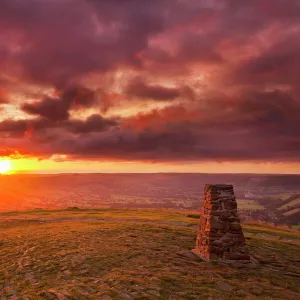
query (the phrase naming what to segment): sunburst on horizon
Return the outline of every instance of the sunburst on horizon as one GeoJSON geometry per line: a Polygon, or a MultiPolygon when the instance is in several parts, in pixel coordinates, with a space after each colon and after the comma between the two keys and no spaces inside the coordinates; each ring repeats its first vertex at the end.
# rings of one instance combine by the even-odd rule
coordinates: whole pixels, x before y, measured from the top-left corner
{"type": "Polygon", "coordinates": [[[5,174],[9,173],[12,169],[12,165],[10,160],[8,159],[1,159],[0,157],[0,174],[5,174]]]}

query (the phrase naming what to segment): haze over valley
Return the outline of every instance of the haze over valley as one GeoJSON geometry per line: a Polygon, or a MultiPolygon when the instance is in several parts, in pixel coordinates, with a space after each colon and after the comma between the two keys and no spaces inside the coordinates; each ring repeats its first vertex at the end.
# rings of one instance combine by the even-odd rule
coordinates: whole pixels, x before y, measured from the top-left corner
{"type": "Polygon", "coordinates": [[[245,219],[256,219],[270,222],[297,225],[299,221],[300,211],[300,175],[268,175],[246,174],[185,174],[157,173],[155,174],[64,174],[42,175],[20,175],[0,176],[0,211],[6,211],[36,209],[63,209],[72,207],[85,208],[152,208],[198,210],[202,203],[204,184],[209,183],[216,183],[233,184],[240,214],[245,219]]]}

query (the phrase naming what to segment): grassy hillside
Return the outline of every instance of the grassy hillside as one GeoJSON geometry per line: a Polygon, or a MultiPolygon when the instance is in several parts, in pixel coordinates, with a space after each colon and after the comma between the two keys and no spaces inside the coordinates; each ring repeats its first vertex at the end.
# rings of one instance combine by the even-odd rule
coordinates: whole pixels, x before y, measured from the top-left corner
{"type": "Polygon", "coordinates": [[[265,227],[254,224],[245,224],[244,228],[248,246],[253,259],[252,263],[244,265],[236,263],[232,266],[222,263],[208,263],[194,256],[189,250],[193,248],[195,243],[198,218],[193,212],[189,213],[161,210],[73,210],[59,211],[37,211],[0,213],[0,299],[299,299],[300,258],[300,232],[277,228],[265,227]]]}

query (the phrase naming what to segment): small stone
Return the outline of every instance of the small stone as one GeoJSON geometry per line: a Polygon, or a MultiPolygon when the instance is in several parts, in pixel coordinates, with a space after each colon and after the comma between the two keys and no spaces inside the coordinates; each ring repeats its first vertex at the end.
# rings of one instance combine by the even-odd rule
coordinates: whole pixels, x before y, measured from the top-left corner
{"type": "Polygon", "coordinates": [[[83,263],[85,259],[85,257],[83,255],[79,254],[77,255],[75,255],[72,259],[71,263],[73,267],[77,267],[79,265],[83,264],[83,263]]]}
{"type": "Polygon", "coordinates": [[[7,296],[15,296],[17,293],[17,291],[15,290],[9,290],[6,292],[7,296]]]}
{"type": "Polygon", "coordinates": [[[44,292],[39,293],[39,296],[45,298],[43,299],[52,300],[58,299],[57,295],[55,293],[51,292],[44,291],[44,292]]]}
{"type": "Polygon", "coordinates": [[[181,251],[180,251],[176,253],[177,255],[186,257],[191,259],[195,259],[197,258],[193,253],[192,251],[188,250],[183,250],[181,251]]]}
{"type": "Polygon", "coordinates": [[[225,282],[218,282],[217,284],[217,288],[221,289],[220,290],[229,292],[233,290],[233,287],[229,284],[225,282]]]}

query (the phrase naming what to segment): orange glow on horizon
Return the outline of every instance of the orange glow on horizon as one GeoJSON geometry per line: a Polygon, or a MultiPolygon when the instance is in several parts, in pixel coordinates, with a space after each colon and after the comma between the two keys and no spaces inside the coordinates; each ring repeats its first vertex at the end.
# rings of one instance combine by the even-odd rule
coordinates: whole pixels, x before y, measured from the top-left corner
{"type": "Polygon", "coordinates": [[[72,160],[58,161],[51,159],[40,160],[32,158],[10,159],[11,168],[9,173],[19,174],[34,173],[41,173],[45,174],[50,173],[120,173],[157,173],[161,172],[172,173],[255,173],[278,174],[300,174],[300,163],[262,163],[240,162],[218,162],[214,161],[200,162],[159,162],[127,161],[104,161],[88,160],[84,161],[76,160],[72,160]]]}

